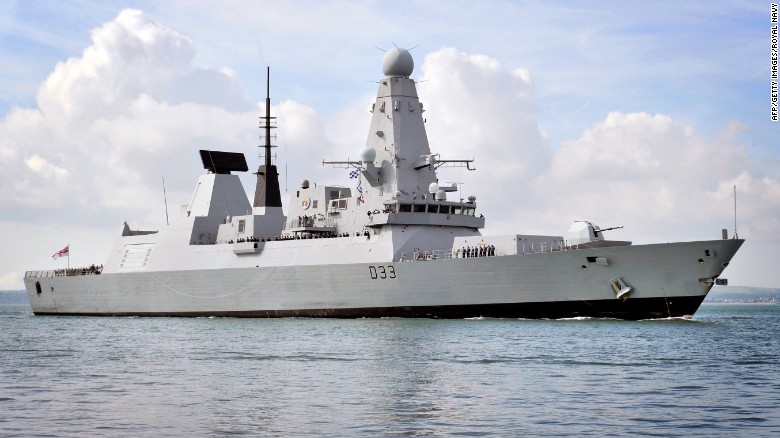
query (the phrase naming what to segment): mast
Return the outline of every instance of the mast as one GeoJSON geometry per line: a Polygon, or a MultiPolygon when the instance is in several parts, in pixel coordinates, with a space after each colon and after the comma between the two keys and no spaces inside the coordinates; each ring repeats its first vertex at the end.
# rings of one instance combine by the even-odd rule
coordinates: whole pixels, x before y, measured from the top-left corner
{"type": "Polygon", "coordinates": [[[267,168],[270,168],[272,164],[271,161],[271,124],[270,107],[271,109],[270,100],[270,66],[267,66],[267,93],[265,111],[265,121],[264,125],[265,131],[265,164],[267,168]]]}
{"type": "Polygon", "coordinates": [[[734,239],[738,239],[737,226],[737,210],[736,189],[736,185],[734,185],[733,188],[734,209],[734,239]]]}
{"type": "Polygon", "coordinates": [[[282,207],[277,167],[272,164],[271,155],[271,149],[274,147],[271,142],[271,129],[276,127],[272,122],[276,118],[271,116],[270,112],[271,108],[270,97],[270,67],[267,67],[267,92],[265,114],[260,120],[260,128],[264,130],[265,141],[263,146],[265,154],[264,164],[260,166],[257,173],[257,179],[255,196],[253,206],[256,207],[282,207]]]}

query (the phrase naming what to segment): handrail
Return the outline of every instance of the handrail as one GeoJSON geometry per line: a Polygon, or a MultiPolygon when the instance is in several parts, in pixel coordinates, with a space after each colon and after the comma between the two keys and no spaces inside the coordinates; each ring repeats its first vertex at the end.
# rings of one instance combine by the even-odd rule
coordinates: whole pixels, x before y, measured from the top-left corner
{"type": "Polygon", "coordinates": [[[97,266],[93,265],[89,267],[49,270],[27,271],[25,273],[24,278],[46,278],[70,276],[93,275],[97,275],[101,274],[103,270],[103,266],[97,266]]]}
{"type": "Polygon", "coordinates": [[[286,229],[299,228],[314,228],[319,227],[332,228],[336,226],[335,220],[329,217],[309,216],[299,216],[296,218],[287,218],[289,219],[286,224],[286,229]]]}
{"type": "MultiPolygon", "coordinates": [[[[494,250],[480,252],[478,248],[473,252],[463,252],[463,248],[456,248],[448,250],[418,250],[401,253],[395,258],[395,261],[428,261],[449,259],[456,258],[474,258],[504,256],[522,254],[535,254],[547,252],[556,252],[569,250],[563,241],[555,241],[551,242],[542,242],[533,244],[527,249],[524,243],[519,249],[515,245],[493,246],[494,250]]],[[[472,250],[476,247],[470,247],[472,250]]]]}

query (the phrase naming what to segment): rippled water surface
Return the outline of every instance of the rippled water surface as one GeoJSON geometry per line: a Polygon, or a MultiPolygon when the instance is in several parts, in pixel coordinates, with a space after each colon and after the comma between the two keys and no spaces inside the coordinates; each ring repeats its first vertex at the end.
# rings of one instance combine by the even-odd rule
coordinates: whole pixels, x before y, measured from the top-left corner
{"type": "Polygon", "coordinates": [[[593,319],[561,320],[429,320],[373,319],[349,320],[294,319],[33,317],[23,295],[0,294],[0,436],[84,436],[353,435],[615,435],[780,436],[780,305],[703,305],[693,320],[620,321],[593,319]]]}

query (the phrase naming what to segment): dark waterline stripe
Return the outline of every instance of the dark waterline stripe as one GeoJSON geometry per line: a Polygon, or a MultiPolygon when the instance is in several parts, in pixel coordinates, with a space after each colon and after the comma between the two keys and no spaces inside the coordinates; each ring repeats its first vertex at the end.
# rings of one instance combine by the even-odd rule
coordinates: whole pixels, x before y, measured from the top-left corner
{"type": "Polygon", "coordinates": [[[706,296],[637,298],[622,300],[565,301],[528,303],[477,304],[465,305],[377,307],[276,310],[218,311],[188,312],[108,312],[102,313],[80,312],[34,312],[38,315],[171,317],[202,317],[206,316],[225,317],[260,318],[308,317],[319,318],[375,318],[388,317],[456,319],[480,317],[499,318],[553,319],[583,317],[611,318],[633,320],[678,317],[694,314],[706,296]]]}

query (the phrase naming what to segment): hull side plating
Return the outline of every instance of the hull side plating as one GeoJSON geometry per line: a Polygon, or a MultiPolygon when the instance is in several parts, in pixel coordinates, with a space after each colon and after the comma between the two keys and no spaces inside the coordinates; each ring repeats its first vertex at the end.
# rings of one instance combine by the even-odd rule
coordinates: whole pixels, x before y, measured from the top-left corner
{"type": "Polygon", "coordinates": [[[742,240],[717,240],[711,241],[614,247],[492,257],[464,258],[428,261],[366,263],[199,270],[118,273],[86,276],[26,278],[26,286],[35,314],[177,316],[287,317],[291,316],[348,318],[369,317],[420,317],[459,318],[478,317],[559,318],[584,316],[638,319],[692,315],[741,244],[742,240]],[[619,275],[633,290],[627,297],[617,298],[609,282],[619,275]],[[606,260],[606,265],[590,262],[596,257],[606,260]],[[704,259],[705,250],[714,256],[704,259]],[[36,281],[43,292],[37,292],[36,281]]]}

